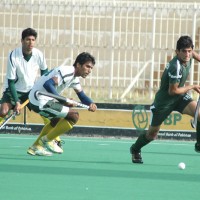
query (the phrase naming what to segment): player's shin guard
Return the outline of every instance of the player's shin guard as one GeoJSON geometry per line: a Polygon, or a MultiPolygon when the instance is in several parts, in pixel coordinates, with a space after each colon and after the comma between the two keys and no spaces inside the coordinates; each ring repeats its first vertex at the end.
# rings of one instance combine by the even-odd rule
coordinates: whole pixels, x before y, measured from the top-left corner
{"type": "Polygon", "coordinates": [[[60,120],[57,124],[46,136],[46,139],[47,137],[48,141],[51,141],[56,138],[60,135],[65,133],[66,132],[67,132],[73,128],[73,126],[68,120],[64,119],[60,119],[60,120]]]}
{"type": "Polygon", "coordinates": [[[150,139],[149,141],[146,137],[146,133],[144,133],[140,135],[136,141],[131,147],[130,149],[131,153],[136,152],[140,152],[142,147],[146,145],[152,141],[150,139]]]}

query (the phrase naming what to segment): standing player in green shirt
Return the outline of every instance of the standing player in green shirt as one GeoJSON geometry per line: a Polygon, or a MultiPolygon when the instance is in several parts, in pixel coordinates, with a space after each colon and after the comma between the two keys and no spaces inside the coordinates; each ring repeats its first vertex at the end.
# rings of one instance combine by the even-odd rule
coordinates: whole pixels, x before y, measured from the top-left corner
{"type": "MultiPolygon", "coordinates": [[[[176,51],[176,56],[167,64],[161,79],[161,84],[160,88],[156,94],[154,101],[150,108],[151,110],[151,120],[149,128],[147,132],[139,136],[135,143],[131,146],[130,151],[132,155],[132,163],[143,163],[141,155],[141,148],[149,143],[155,139],[159,133],[160,127],[162,123],[168,116],[172,111],[177,111],[183,114],[194,116],[195,110],[197,103],[198,102],[194,101],[188,93],[189,90],[193,90],[198,93],[200,93],[200,85],[191,85],[185,86],[185,83],[189,74],[191,67],[192,57],[200,62],[200,57],[197,53],[192,50],[194,46],[192,40],[189,36],[181,36],[177,42],[176,51]]],[[[196,137],[197,141],[195,145],[195,151],[200,153],[200,115],[199,113],[196,131],[197,132],[196,137]]]]}

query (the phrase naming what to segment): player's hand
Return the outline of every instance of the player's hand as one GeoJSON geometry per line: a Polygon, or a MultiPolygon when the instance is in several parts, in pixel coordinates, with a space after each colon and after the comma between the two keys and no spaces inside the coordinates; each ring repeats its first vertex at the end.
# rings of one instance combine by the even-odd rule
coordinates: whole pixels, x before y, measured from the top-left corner
{"type": "Polygon", "coordinates": [[[199,85],[195,85],[193,86],[194,88],[193,89],[198,93],[200,94],[200,86],[199,85]]]}
{"type": "Polygon", "coordinates": [[[71,103],[67,102],[63,104],[65,105],[64,106],[70,107],[74,107],[75,106],[71,103]]]}
{"type": "Polygon", "coordinates": [[[14,108],[14,112],[18,113],[16,114],[19,115],[20,114],[21,106],[20,102],[17,102],[14,108]]]}
{"type": "Polygon", "coordinates": [[[91,103],[88,110],[92,112],[95,112],[97,108],[96,104],[92,103],[92,105],[91,103]]]}
{"type": "Polygon", "coordinates": [[[76,104],[73,103],[73,99],[71,98],[66,102],[65,102],[64,106],[71,107],[76,107],[76,104]]]}

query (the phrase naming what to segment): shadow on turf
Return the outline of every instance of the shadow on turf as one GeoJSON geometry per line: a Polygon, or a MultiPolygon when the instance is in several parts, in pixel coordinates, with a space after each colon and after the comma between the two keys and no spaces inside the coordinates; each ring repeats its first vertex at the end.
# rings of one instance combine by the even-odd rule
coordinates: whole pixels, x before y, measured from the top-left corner
{"type": "Polygon", "coordinates": [[[129,170],[116,170],[104,169],[82,168],[59,167],[51,166],[53,167],[45,166],[41,166],[33,165],[29,166],[19,165],[15,165],[1,164],[0,167],[0,172],[14,173],[29,174],[40,174],[70,176],[81,176],[102,177],[113,177],[130,178],[130,179],[134,178],[156,180],[161,180],[180,181],[195,182],[199,182],[200,178],[200,174],[183,174],[185,175],[178,173],[173,173],[165,172],[167,173],[159,172],[153,172],[155,173],[150,172],[129,170]]]}
{"type": "MultiPolygon", "coordinates": [[[[32,156],[27,154],[23,155],[19,154],[4,154],[0,153],[0,161],[3,160],[15,160],[20,162],[21,161],[34,161],[36,164],[38,160],[40,163],[41,161],[48,162],[62,162],[77,163],[94,164],[107,164],[124,165],[130,165],[130,163],[128,162],[124,162],[106,161],[100,161],[102,160],[95,161],[89,160],[91,161],[80,160],[76,160],[64,159],[62,158],[66,158],[59,154],[55,154],[52,156],[32,156]]],[[[1,166],[1,161],[0,164],[1,166]]],[[[131,162],[131,159],[130,160],[131,162]]]]}
{"type": "MultiPolygon", "coordinates": [[[[16,160],[15,164],[21,163],[21,161],[29,161],[30,159],[31,163],[33,160],[36,165],[38,162],[41,163],[41,161],[45,163],[46,162],[58,162],[73,163],[86,164],[99,164],[99,165],[103,164],[119,166],[128,166],[132,165],[133,167],[135,166],[139,166],[141,167],[145,165],[154,166],[160,166],[169,167],[174,166],[173,164],[169,165],[163,164],[155,164],[145,163],[144,165],[132,164],[131,160],[131,156],[129,160],[130,161],[125,162],[105,161],[93,161],[79,160],[61,159],[54,159],[57,157],[48,157],[34,156],[30,156],[26,158],[22,157],[22,155],[19,159],[20,155],[14,155],[18,157],[10,157],[10,155],[2,154],[0,154],[0,160],[16,160]]],[[[0,164],[1,166],[1,162],[0,164]]]]}
{"type": "Polygon", "coordinates": [[[150,154],[165,155],[175,155],[176,156],[181,155],[193,157],[199,156],[198,157],[200,156],[200,153],[198,153],[194,151],[194,153],[182,153],[178,152],[180,153],[168,152],[151,152],[153,151],[149,152],[146,151],[142,153],[146,154],[150,154]]]}

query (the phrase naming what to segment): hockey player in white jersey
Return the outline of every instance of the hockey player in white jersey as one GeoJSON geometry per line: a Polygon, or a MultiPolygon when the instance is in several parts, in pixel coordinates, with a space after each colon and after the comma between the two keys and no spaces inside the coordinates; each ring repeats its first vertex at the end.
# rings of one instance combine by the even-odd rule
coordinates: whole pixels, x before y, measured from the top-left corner
{"type": "Polygon", "coordinates": [[[28,149],[27,153],[31,155],[38,155],[49,156],[53,153],[62,153],[63,149],[56,145],[54,139],[62,134],[71,130],[78,120],[79,116],[78,112],[70,108],[74,105],[67,103],[63,104],[53,98],[49,97],[45,95],[37,95],[37,91],[51,93],[58,96],[62,94],[63,90],[67,88],[73,88],[81,102],[89,106],[88,110],[94,112],[97,108],[96,104],[85,94],[80,84],[79,77],[86,78],[91,72],[95,64],[95,58],[87,52],[83,52],[77,56],[73,66],[60,66],[55,68],[42,76],[34,85],[29,95],[30,105],[32,110],[36,112],[45,117],[50,119],[50,122],[44,126],[39,136],[32,146],[28,149]]]}
{"type": "Polygon", "coordinates": [[[0,123],[2,122],[10,110],[14,110],[20,114],[21,104],[27,100],[29,93],[34,84],[38,74],[39,69],[41,76],[48,71],[45,58],[42,52],[34,47],[36,42],[37,34],[35,30],[31,28],[26,28],[28,29],[23,30],[21,36],[21,40],[22,46],[15,49],[9,53],[7,63],[7,70],[5,79],[4,83],[3,94],[1,101],[0,116],[0,123]]]}

